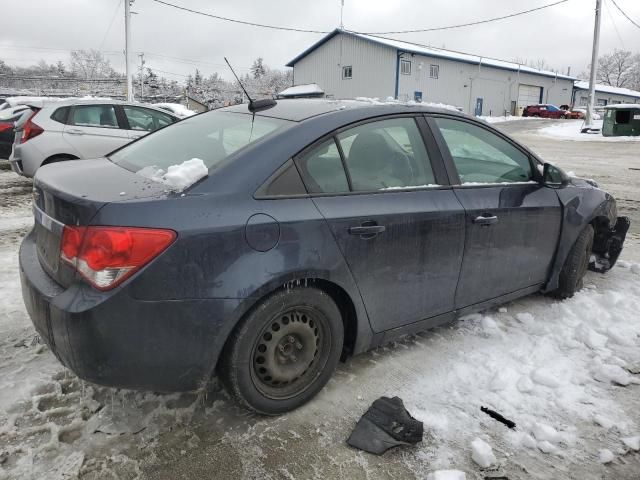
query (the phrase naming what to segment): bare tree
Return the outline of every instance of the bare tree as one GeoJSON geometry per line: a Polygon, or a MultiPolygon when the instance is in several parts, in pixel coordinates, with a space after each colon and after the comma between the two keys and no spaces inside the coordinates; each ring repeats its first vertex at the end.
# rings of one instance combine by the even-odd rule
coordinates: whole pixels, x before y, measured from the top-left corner
{"type": "Polygon", "coordinates": [[[638,69],[638,55],[634,55],[629,51],[615,49],[613,53],[602,55],[598,60],[598,64],[597,81],[603,84],[616,87],[628,87],[632,83],[633,71],[638,69]]]}
{"type": "Polygon", "coordinates": [[[105,58],[101,52],[93,49],[91,50],[75,50],[71,52],[70,65],[71,71],[74,76],[83,79],[110,78],[119,76],[111,65],[109,60],[105,58]]]}

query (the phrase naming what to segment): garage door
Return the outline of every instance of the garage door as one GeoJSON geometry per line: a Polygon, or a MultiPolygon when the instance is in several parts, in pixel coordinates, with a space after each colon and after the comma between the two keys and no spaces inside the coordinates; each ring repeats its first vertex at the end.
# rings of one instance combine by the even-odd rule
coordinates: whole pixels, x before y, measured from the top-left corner
{"type": "Polygon", "coordinates": [[[540,104],[541,88],[543,87],[521,84],[520,83],[518,93],[518,107],[525,107],[530,105],[540,104]]]}

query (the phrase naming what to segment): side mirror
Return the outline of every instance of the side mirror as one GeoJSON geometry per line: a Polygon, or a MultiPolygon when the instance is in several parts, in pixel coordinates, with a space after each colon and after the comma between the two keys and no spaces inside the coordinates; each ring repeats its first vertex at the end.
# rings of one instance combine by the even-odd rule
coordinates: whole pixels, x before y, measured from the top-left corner
{"type": "Polygon", "coordinates": [[[550,163],[545,163],[543,169],[543,174],[542,183],[547,186],[558,188],[564,187],[568,185],[570,181],[570,177],[561,169],[550,163]]]}

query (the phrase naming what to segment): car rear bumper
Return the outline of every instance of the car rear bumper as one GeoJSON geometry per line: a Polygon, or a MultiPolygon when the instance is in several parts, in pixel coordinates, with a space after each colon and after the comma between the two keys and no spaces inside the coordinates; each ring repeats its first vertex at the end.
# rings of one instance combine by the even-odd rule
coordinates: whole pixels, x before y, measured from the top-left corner
{"type": "Polygon", "coordinates": [[[81,378],[99,384],[116,387],[160,391],[185,391],[199,389],[209,380],[224,342],[219,332],[229,332],[230,326],[226,325],[242,300],[228,299],[144,301],[130,297],[125,286],[110,292],[99,292],[80,282],[65,288],[56,283],[42,268],[38,260],[33,234],[29,234],[22,243],[20,251],[20,271],[24,303],[37,331],[58,359],[81,378]]]}

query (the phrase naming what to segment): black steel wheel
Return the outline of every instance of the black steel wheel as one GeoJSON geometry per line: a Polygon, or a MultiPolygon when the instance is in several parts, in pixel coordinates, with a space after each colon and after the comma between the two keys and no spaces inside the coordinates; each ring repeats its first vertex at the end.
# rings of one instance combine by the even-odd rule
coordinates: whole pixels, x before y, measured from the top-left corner
{"type": "Polygon", "coordinates": [[[339,310],[333,301],[324,291],[309,287],[278,291],[264,300],[248,314],[236,329],[229,340],[221,358],[220,374],[229,392],[246,406],[262,414],[275,415],[294,409],[311,399],[327,382],[336,366],[341,353],[343,340],[343,325],[339,310]]]}
{"type": "Polygon", "coordinates": [[[584,282],[584,277],[588,268],[593,246],[594,231],[592,225],[587,225],[581,232],[575,242],[568,254],[559,277],[559,286],[552,294],[559,298],[570,298],[578,291],[583,288],[584,282]]]}

